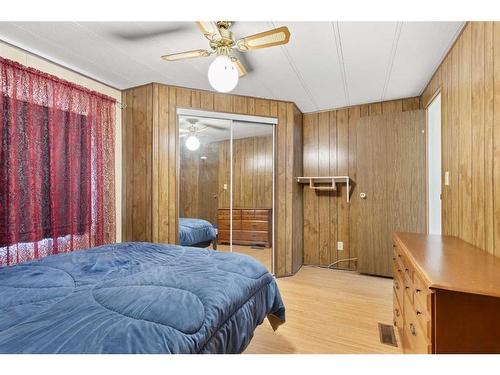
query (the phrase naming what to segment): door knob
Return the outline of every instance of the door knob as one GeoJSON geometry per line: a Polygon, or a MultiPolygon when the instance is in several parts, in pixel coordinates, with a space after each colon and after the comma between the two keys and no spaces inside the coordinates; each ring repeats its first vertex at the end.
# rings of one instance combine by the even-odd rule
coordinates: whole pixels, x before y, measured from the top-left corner
{"type": "Polygon", "coordinates": [[[360,198],[362,199],[366,199],[367,196],[366,193],[362,192],[361,194],[360,192],[360,198]]]}

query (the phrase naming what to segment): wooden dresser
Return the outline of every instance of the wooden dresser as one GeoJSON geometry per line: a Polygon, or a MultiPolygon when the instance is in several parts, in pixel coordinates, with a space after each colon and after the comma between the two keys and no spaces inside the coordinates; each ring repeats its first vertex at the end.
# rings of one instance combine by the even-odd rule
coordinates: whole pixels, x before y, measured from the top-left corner
{"type": "MultiPolygon", "coordinates": [[[[264,208],[256,208],[246,209],[232,209],[233,223],[233,244],[246,245],[261,245],[267,247],[272,247],[272,210],[264,208]]],[[[230,209],[218,209],[218,217],[217,221],[218,227],[218,243],[229,243],[230,239],[230,209]]]]}
{"type": "Polygon", "coordinates": [[[395,233],[393,238],[394,304],[394,325],[398,328],[403,353],[500,353],[500,258],[495,257],[455,237],[406,233],[395,233]]]}

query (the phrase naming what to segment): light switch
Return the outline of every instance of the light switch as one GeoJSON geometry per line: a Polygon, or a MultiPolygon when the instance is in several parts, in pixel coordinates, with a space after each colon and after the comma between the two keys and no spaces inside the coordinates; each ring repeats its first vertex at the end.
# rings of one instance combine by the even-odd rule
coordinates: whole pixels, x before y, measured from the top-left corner
{"type": "Polygon", "coordinates": [[[450,185],[449,178],[449,171],[445,171],[444,176],[444,184],[445,186],[449,186],[450,185]]]}
{"type": "Polygon", "coordinates": [[[227,190],[227,184],[223,184],[223,189],[226,190],[227,190]]]}
{"type": "Polygon", "coordinates": [[[338,241],[340,242],[337,242],[337,249],[338,251],[342,251],[344,250],[343,246],[343,242],[342,241],[338,241]]]}

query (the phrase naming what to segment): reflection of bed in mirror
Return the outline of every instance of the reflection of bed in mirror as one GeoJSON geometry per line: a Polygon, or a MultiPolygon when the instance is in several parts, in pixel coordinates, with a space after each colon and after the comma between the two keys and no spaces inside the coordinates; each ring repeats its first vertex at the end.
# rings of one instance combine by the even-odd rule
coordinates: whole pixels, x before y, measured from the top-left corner
{"type": "Polygon", "coordinates": [[[217,249],[217,234],[213,225],[209,222],[205,220],[196,218],[179,218],[179,243],[181,246],[198,247],[206,248],[213,244],[213,250],[217,249]]]}

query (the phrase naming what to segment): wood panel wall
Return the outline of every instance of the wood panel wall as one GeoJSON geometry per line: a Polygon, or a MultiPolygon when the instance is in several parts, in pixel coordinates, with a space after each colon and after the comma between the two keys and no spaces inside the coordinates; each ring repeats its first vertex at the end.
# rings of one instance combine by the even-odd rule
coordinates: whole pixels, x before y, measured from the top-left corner
{"type": "MultiPolygon", "coordinates": [[[[179,203],[180,217],[197,217],[216,224],[217,208],[229,208],[230,202],[230,145],[228,140],[201,145],[197,151],[187,150],[185,146],[181,144],[180,168],[180,186],[179,203]],[[202,155],[206,156],[206,160],[201,160],[202,155]]],[[[272,185],[273,149],[272,136],[252,137],[233,140],[233,208],[272,208],[272,185]]]]}
{"type": "Polygon", "coordinates": [[[302,263],[302,191],[294,181],[294,177],[302,174],[302,114],[293,103],[273,100],[215,93],[211,92],[152,83],[144,86],[128,89],[123,92],[123,101],[128,106],[123,110],[124,120],[124,171],[128,171],[124,177],[124,195],[123,208],[125,240],[139,240],[168,243],[176,243],[178,236],[178,160],[179,152],[176,108],[193,108],[212,111],[276,117],[278,121],[275,143],[276,148],[275,203],[275,272],[277,276],[291,275],[296,272],[302,263]]]}
{"type": "Polygon", "coordinates": [[[356,188],[357,172],[356,152],[357,134],[357,127],[361,118],[378,115],[416,110],[420,108],[420,97],[364,105],[324,112],[303,114],[303,171],[305,176],[349,175],[354,182],[354,186],[351,190],[351,202],[347,204],[346,197],[347,192],[345,186],[339,185],[340,189],[335,192],[316,192],[304,186],[303,200],[304,220],[303,219],[304,264],[327,265],[339,261],[337,268],[356,270],[356,261],[341,261],[345,259],[356,258],[358,253],[357,233],[359,216],[359,192],[356,188]],[[337,251],[337,241],[343,241],[344,251],[337,251]]]}
{"type": "Polygon", "coordinates": [[[123,241],[147,241],[151,239],[152,216],[152,184],[152,129],[153,125],[152,110],[152,85],[140,87],[123,95],[122,102],[127,106],[127,110],[122,112],[122,150],[123,154],[122,161],[122,235],[123,241]]]}
{"type": "Polygon", "coordinates": [[[424,91],[422,97],[423,106],[427,106],[438,92],[441,92],[442,114],[442,172],[450,171],[450,185],[445,187],[443,179],[442,200],[442,233],[455,236],[500,257],[500,22],[470,22],[464,28],[461,34],[424,91]]]}
{"type": "MultiPolygon", "coordinates": [[[[273,147],[272,136],[266,136],[264,137],[252,137],[234,140],[233,145],[233,208],[272,208],[273,147]]],[[[219,194],[221,198],[219,201],[219,208],[229,208],[229,189],[223,190],[224,184],[230,185],[229,160],[229,142],[227,141],[219,147],[224,147],[224,150],[219,149],[221,154],[220,163],[219,194]]]]}
{"type": "Polygon", "coordinates": [[[189,150],[181,142],[180,151],[180,164],[179,173],[180,179],[179,183],[180,187],[179,196],[179,209],[180,217],[197,218],[203,219],[216,224],[216,218],[218,205],[219,179],[219,142],[214,142],[207,144],[202,144],[198,150],[194,151],[189,150]],[[204,155],[207,159],[200,159],[204,155]]]}

